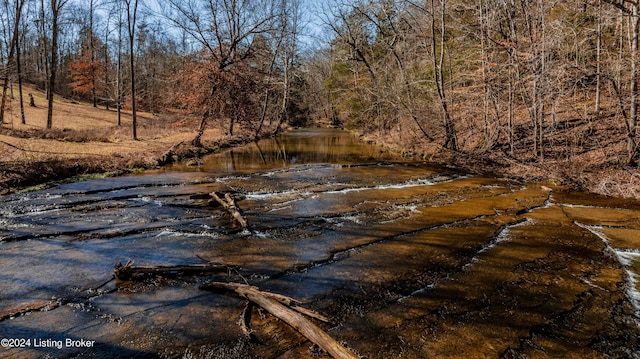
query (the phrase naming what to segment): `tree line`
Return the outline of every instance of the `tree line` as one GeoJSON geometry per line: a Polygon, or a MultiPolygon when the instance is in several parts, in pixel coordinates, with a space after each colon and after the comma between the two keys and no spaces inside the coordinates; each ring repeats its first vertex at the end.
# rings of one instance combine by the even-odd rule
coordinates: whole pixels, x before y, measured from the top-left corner
{"type": "Polygon", "coordinates": [[[638,44],[640,32],[640,2],[636,0],[348,0],[327,0],[315,15],[323,22],[325,45],[313,51],[303,51],[307,17],[302,0],[166,0],[2,0],[0,54],[3,91],[0,116],[3,120],[15,86],[27,82],[47,92],[49,115],[47,126],[51,127],[54,94],[91,101],[93,105],[117,109],[120,125],[120,109],[126,108],[132,112],[132,136],[136,138],[136,110],[143,110],[165,115],[197,117],[198,124],[197,145],[204,130],[215,123],[231,135],[240,131],[258,136],[265,131],[279,131],[286,122],[303,125],[310,119],[328,119],[335,125],[385,135],[400,130],[447,150],[480,153],[499,150],[508,155],[525,154],[526,160],[544,162],[546,158],[567,158],[596,140],[584,131],[559,138],[556,132],[587,124],[588,129],[613,118],[611,137],[625,137],[624,164],[635,165],[640,159],[640,136],[638,128],[638,44]]]}
{"type": "Polygon", "coordinates": [[[332,34],[329,47],[308,61],[318,75],[308,80],[316,87],[324,91],[322,110],[326,116],[355,128],[386,133],[399,126],[449,150],[479,153],[496,150],[512,156],[527,148],[526,160],[544,162],[547,157],[559,158],[568,157],[594,139],[589,133],[573,133],[560,139],[555,135],[558,130],[587,123],[595,126],[603,119],[615,118],[610,137],[624,136],[626,144],[622,162],[634,165],[639,158],[638,103],[638,70],[639,2],[635,0],[473,0],[336,0],[324,9],[324,22],[332,34]],[[564,146],[556,146],[558,140],[567,141],[564,146]]]}
{"type": "Polygon", "coordinates": [[[136,112],[141,110],[159,114],[178,116],[198,116],[200,120],[200,135],[210,121],[225,121],[226,132],[233,134],[238,124],[258,135],[264,131],[279,131],[284,123],[296,119],[294,82],[299,53],[300,9],[299,0],[171,0],[162,2],[134,0],[2,0],[0,15],[2,22],[0,37],[0,74],[3,84],[0,118],[4,124],[8,106],[19,104],[22,124],[26,122],[22,92],[22,83],[30,83],[46,93],[48,112],[47,128],[51,129],[55,95],[91,101],[94,107],[102,106],[117,110],[117,124],[121,125],[121,108],[131,112],[132,138],[136,139],[136,112]],[[18,86],[18,100],[14,93],[14,85],[18,86]]]}

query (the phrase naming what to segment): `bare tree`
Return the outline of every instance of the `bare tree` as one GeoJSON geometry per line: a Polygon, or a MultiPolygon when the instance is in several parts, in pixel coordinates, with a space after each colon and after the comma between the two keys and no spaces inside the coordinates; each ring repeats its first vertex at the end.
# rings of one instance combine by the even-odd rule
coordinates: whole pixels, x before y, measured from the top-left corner
{"type": "MultiPolygon", "coordinates": [[[[401,92],[405,95],[400,97],[398,101],[407,112],[424,137],[433,141],[433,137],[427,132],[425,127],[417,113],[417,107],[415,103],[415,96],[409,73],[408,72],[404,54],[414,54],[415,47],[409,45],[408,28],[403,32],[400,26],[408,27],[406,20],[399,15],[401,11],[397,8],[397,4],[393,1],[383,1],[379,4],[375,4],[360,6],[353,9],[369,20],[376,28],[376,45],[385,47],[385,52],[391,53],[392,62],[396,64],[399,74],[401,85],[401,92]],[[369,10],[373,10],[372,14],[369,10]]],[[[410,55],[408,59],[410,62],[413,56],[410,55]]],[[[391,90],[394,94],[399,91],[391,90]]],[[[416,31],[412,27],[411,31],[416,31]]]]}
{"type": "MultiPolygon", "coordinates": [[[[26,124],[26,119],[25,114],[23,92],[23,80],[24,76],[23,71],[22,60],[21,55],[22,51],[22,47],[21,45],[24,41],[25,35],[27,32],[27,26],[23,24],[21,33],[16,44],[16,66],[18,81],[21,120],[21,124],[26,124]]],[[[24,3],[24,0],[20,1],[24,3]]]]}
{"type": "Polygon", "coordinates": [[[351,91],[358,91],[363,98],[369,99],[373,104],[373,115],[378,128],[383,128],[384,117],[382,99],[383,94],[382,83],[375,63],[376,57],[372,50],[370,42],[372,35],[368,26],[369,21],[364,15],[367,10],[359,10],[364,4],[337,1],[325,15],[325,24],[334,32],[338,44],[347,47],[338,52],[346,52],[343,56],[350,62],[355,62],[355,66],[350,66],[354,74],[354,86],[351,91]],[[372,84],[366,84],[361,81],[355,81],[360,78],[360,65],[364,66],[372,84]]]}
{"type": "Polygon", "coordinates": [[[276,128],[276,132],[280,131],[284,122],[287,120],[287,109],[289,104],[289,100],[291,80],[291,71],[296,51],[295,47],[297,43],[297,38],[299,11],[299,4],[297,0],[282,0],[280,6],[280,21],[282,32],[280,44],[283,47],[281,52],[282,56],[283,80],[282,97],[279,120],[276,128]]]}
{"type": "Polygon", "coordinates": [[[117,44],[117,56],[116,73],[115,96],[116,102],[117,122],[117,126],[121,126],[122,124],[123,89],[122,58],[122,46],[123,38],[122,29],[124,25],[122,4],[118,0],[116,9],[117,13],[118,22],[117,23],[117,31],[118,35],[117,44]]]}
{"type": "Polygon", "coordinates": [[[444,77],[443,72],[446,43],[446,12],[447,0],[441,0],[439,11],[437,11],[433,0],[430,1],[431,9],[431,30],[432,48],[434,75],[437,91],[441,106],[445,131],[445,142],[444,147],[456,151],[458,148],[455,125],[451,117],[444,84],[444,77]],[[436,25],[438,19],[439,21],[439,27],[436,31],[436,25]]]}
{"type": "Polygon", "coordinates": [[[597,22],[596,37],[597,41],[596,56],[596,83],[595,108],[596,113],[599,113],[601,110],[601,86],[602,80],[601,71],[602,59],[601,61],[602,53],[602,25],[603,21],[602,0],[597,0],[597,22]]]}
{"type": "Polygon", "coordinates": [[[93,108],[97,107],[96,77],[95,60],[96,49],[95,48],[94,22],[95,9],[97,0],[89,0],[89,22],[88,26],[89,34],[89,46],[91,66],[90,70],[92,96],[93,108]]]}
{"type": "Polygon", "coordinates": [[[138,140],[137,133],[137,125],[136,102],[136,86],[135,55],[134,51],[135,47],[135,34],[138,5],[138,0],[124,0],[126,5],[127,17],[127,25],[129,44],[129,54],[130,76],[131,101],[132,121],[132,137],[134,140],[138,140]]]}
{"type": "MultiPolygon", "coordinates": [[[[637,129],[639,97],[638,90],[639,70],[638,57],[640,29],[640,1],[623,0],[619,2],[616,0],[603,0],[607,3],[617,8],[622,12],[630,17],[630,35],[631,39],[630,50],[630,77],[629,111],[628,116],[624,115],[627,135],[627,163],[632,165],[637,163],[640,152],[638,138],[638,127],[637,129]]],[[[623,114],[627,113],[623,110],[623,114]]]]}
{"type": "Polygon", "coordinates": [[[61,12],[68,0],[50,0],[52,20],[52,29],[51,52],[51,58],[48,85],[49,92],[48,101],[47,124],[48,129],[52,128],[54,93],[58,63],[58,41],[60,33],[59,25],[61,12]]]}
{"type": "MultiPolygon", "coordinates": [[[[14,24],[12,31],[12,37],[10,43],[10,48],[7,61],[7,69],[6,73],[4,77],[2,93],[2,97],[0,105],[0,125],[4,123],[4,115],[6,103],[6,94],[8,86],[9,80],[9,69],[14,59],[17,48],[19,53],[19,27],[21,18],[21,14],[22,10],[25,0],[18,0],[16,2],[14,24]]],[[[18,63],[19,61],[19,55],[18,58],[18,63]]]]}
{"type": "MultiPolygon", "coordinates": [[[[207,122],[215,113],[214,97],[218,95],[220,80],[229,76],[233,77],[232,70],[235,66],[240,64],[252,55],[252,38],[259,34],[265,34],[271,30],[277,18],[276,5],[275,0],[189,0],[185,1],[169,0],[173,14],[167,14],[167,18],[173,20],[176,26],[180,27],[201,45],[207,52],[213,64],[212,73],[213,80],[209,90],[208,102],[203,112],[196,136],[192,142],[199,146],[201,137],[207,125],[207,122]]],[[[233,107],[229,116],[228,134],[233,134],[234,125],[239,116],[237,107],[233,107]]]]}

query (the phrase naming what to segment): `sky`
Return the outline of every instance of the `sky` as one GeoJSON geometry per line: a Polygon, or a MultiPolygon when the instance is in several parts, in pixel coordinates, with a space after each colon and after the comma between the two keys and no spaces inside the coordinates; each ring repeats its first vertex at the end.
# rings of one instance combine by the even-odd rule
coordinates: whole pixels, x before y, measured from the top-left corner
{"type": "MultiPolygon", "coordinates": [[[[301,46],[303,51],[311,51],[325,47],[328,42],[327,38],[331,35],[325,23],[330,9],[329,3],[334,0],[295,0],[300,1],[302,18],[300,24],[302,28],[299,35],[301,46]]],[[[166,3],[163,8],[163,0],[139,0],[139,6],[138,10],[139,18],[144,18],[143,14],[152,14],[161,17],[165,11],[166,3]]],[[[99,3],[111,2],[108,0],[99,0],[96,10],[96,15],[104,21],[108,16],[108,12],[107,8],[99,3]]],[[[88,8],[88,4],[90,0],[69,0],[69,5],[88,8]]],[[[171,24],[166,30],[171,32],[171,24]]],[[[176,34],[180,33],[176,30],[176,34]]]]}

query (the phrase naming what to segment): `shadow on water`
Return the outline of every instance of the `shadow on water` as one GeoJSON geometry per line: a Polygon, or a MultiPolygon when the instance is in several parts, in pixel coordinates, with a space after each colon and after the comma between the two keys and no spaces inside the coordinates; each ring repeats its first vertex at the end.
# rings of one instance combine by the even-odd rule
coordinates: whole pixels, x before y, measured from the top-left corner
{"type": "Polygon", "coordinates": [[[284,324],[256,309],[252,321],[256,342],[248,342],[237,322],[245,301],[199,290],[199,286],[212,280],[244,283],[306,301],[305,305],[330,317],[332,325],[321,324],[330,334],[359,354],[369,358],[410,357],[639,357],[638,339],[640,244],[640,206],[636,202],[604,198],[568,191],[548,183],[517,184],[495,178],[471,175],[418,162],[398,162],[342,131],[307,128],[209,156],[198,166],[177,165],[139,175],[69,184],[43,191],[2,197],[0,205],[0,319],[0,337],[96,340],[95,347],[64,351],[52,348],[0,349],[0,357],[94,357],[183,358],[309,357],[316,354],[307,341],[284,324]],[[185,265],[212,262],[229,265],[229,273],[163,277],[151,276],[133,285],[95,289],[112,275],[113,264],[130,260],[141,266],[185,265]],[[250,228],[244,231],[231,215],[216,204],[208,194],[214,192],[231,194],[250,228]]]}
{"type": "Polygon", "coordinates": [[[1,334],[4,338],[23,338],[28,340],[28,342],[19,343],[22,348],[14,348],[8,356],[0,350],[0,358],[67,358],[87,356],[92,358],[137,359],[159,359],[163,357],[157,353],[153,352],[134,350],[112,343],[95,340],[88,340],[85,338],[61,332],[43,331],[35,331],[31,328],[15,326],[3,327],[1,334]]]}

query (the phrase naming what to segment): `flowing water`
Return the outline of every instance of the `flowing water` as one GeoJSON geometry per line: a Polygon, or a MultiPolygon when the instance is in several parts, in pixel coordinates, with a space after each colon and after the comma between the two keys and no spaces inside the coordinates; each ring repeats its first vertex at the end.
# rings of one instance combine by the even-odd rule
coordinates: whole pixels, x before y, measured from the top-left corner
{"type": "Polygon", "coordinates": [[[252,309],[253,338],[245,336],[238,322],[246,303],[238,297],[202,290],[202,285],[212,281],[248,283],[264,290],[304,301],[304,306],[329,317],[330,323],[315,322],[356,354],[367,358],[484,357],[640,357],[639,337],[640,293],[640,206],[639,202],[600,197],[539,183],[517,183],[493,177],[474,175],[423,163],[385,158],[378,148],[360,143],[347,133],[335,130],[298,130],[279,137],[210,156],[198,167],[175,166],[141,175],[102,179],[64,185],[42,191],[7,196],[0,198],[0,338],[8,338],[0,349],[0,358],[78,357],[83,358],[305,358],[324,354],[284,323],[259,309],[252,309]],[[134,266],[177,266],[214,262],[230,267],[226,272],[144,277],[129,283],[116,283],[112,278],[114,264],[131,260],[134,266]],[[231,194],[249,226],[246,230],[207,195],[212,192],[231,194]]]}

